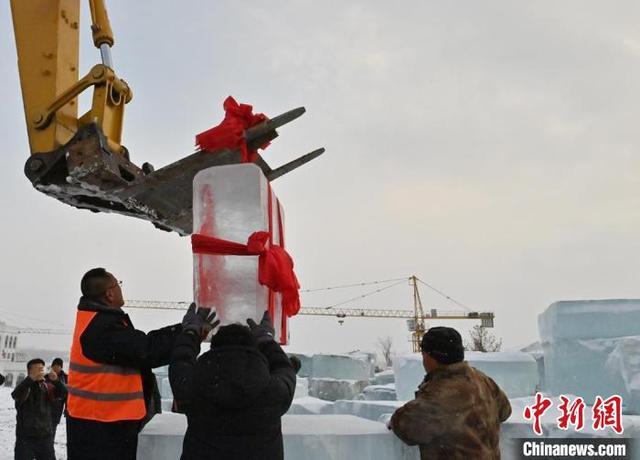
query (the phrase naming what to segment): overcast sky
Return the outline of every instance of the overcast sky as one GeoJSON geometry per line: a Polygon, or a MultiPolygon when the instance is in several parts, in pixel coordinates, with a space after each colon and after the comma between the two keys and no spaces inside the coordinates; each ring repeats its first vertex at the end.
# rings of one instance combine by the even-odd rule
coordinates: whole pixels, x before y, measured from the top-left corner
{"type": "MultiPolygon", "coordinates": [[[[473,309],[496,312],[495,333],[509,349],[538,340],[537,315],[557,300],[640,297],[640,154],[640,31],[640,6],[637,2],[553,1],[407,1],[400,3],[364,1],[216,1],[159,2],[112,0],[107,3],[117,43],[113,51],[116,72],[132,86],[135,99],[127,106],[124,139],[134,162],[163,166],[193,151],[194,135],[221,121],[223,100],[228,94],[271,116],[304,104],[308,114],[281,130],[281,135],[263,155],[274,167],[322,145],[328,150],[323,157],[273,183],[286,211],[287,239],[302,286],[307,289],[416,275],[473,309]]],[[[192,262],[189,239],[155,230],[149,222],[74,209],[35,191],[22,172],[28,151],[9,5],[0,8],[0,138],[4,144],[0,177],[2,221],[0,232],[0,317],[14,324],[71,328],[82,274],[93,266],[105,266],[123,281],[126,299],[191,300],[192,262]]],[[[373,349],[377,336],[392,335],[397,353],[410,350],[404,321],[347,319],[341,327],[336,320],[303,317],[291,321],[291,348],[315,352],[373,349]]],[[[347,305],[375,308],[411,308],[411,290],[406,284],[347,305]]],[[[366,292],[375,287],[303,295],[304,306],[326,306],[366,292]]],[[[136,326],[144,330],[181,320],[181,313],[131,311],[136,326]]],[[[87,6],[83,4],[81,74],[100,59],[90,40],[87,6]]],[[[424,290],[426,308],[460,309],[438,296],[424,290]]],[[[66,348],[69,337],[48,338],[50,346],[66,348]]],[[[454,324],[464,330],[474,324],[470,322],[454,324]]],[[[25,346],[38,340],[22,337],[25,346]]]]}

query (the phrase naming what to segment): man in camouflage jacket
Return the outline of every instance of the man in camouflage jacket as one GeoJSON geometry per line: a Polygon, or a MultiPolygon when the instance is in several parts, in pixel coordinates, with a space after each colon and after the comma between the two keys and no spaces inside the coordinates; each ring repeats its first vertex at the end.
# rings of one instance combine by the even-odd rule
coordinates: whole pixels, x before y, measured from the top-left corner
{"type": "Polygon", "coordinates": [[[422,460],[445,459],[500,459],[499,440],[500,423],[506,420],[511,414],[511,406],[505,394],[490,377],[471,367],[464,360],[464,350],[460,334],[452,328],[434,327],[426,333],[421,344],[424,365],[427,375],[416,393],[416,398],[400,408],[393,414],[389,426],[399,438],[409,445],[419,445],[422,460]]]}

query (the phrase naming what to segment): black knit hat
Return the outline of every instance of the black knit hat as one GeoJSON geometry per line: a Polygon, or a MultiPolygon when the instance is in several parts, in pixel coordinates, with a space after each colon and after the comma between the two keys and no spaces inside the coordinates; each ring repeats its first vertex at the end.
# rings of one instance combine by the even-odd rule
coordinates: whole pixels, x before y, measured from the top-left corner
{"type": "Polygon", "coordinates": [[[434,327],[429,329],[423,337],[421,344],[421,350],[425,352],[442,364],[453,364],[464,360],[464,349],[461,336],[455,329],[447,327],[434,327]]]}
{"type": "Polygon", "coordinates": [[[257,346],[257,343],[249,327],[239,324],[231,324],[229,325],[220,327],[216,334],[211,338],[211,348],[233,345],[240,346],[257,346]]]}

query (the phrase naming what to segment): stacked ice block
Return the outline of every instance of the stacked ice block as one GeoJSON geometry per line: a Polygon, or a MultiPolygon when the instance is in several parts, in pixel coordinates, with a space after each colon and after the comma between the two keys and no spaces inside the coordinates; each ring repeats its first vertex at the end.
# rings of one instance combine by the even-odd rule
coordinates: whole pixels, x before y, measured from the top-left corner
{"type": "Polygon", "coordinates": [[[301,368],[298,375],[303,377],[316,378],[325,378],[355,380],[368,380],[374,376],[374,365],[368,354],[364,353],[344,354],[313,354],[289,353],[298,357],[301,362],[301,368]]]}
{"type": "MultiPolygon", "coordinates": [[[[237,243],[246,244],[250,235],[257,231],[272,231],[274,244],[283,244],[283,236],[279,231],[283,220],[282,209],[262,171],[252,163],[213,167],[201,171],[195,176],[193,184],[193,227],[195,233],[237,243]],[[271,212],[267,209],[271,203],[271,212]]],[[[258,256],[216,255],[194,254],[194,294],[198,307],[215,308],[222,325],[234,323],[246,324],[247,317],[259,321],[269,305],[270,294],[273,297],[272,319],[276,330],[276,338],[282,343],[286,343],[286,319],[282,317],[280,296],[258,282],[258,256]]]]}
{"type": "Polygon", "coordinates": [[[616,346],[608,358],[605,367],[605,372],[619,376],[624,387],[625,395],[624,403],[627,412],[631,414],[640,414],[640,336],[626,337],[619,340],[616,346]]]}
{"type": "MultiPolygon", "coordinates": [[[[472,352],[465,352],[465,360],[473,367],[478,369],[494,379],[510,398],[529,396],[535,393],[538,382],[538,373],[536,361],[528,354],[520,352],[492,352],[488,353],[472,352]]],[[[398,400],[409,400],[414,398],[415,392],[425,376],[421,354],[399,355],[394,360],[395,385],[398,400]]]]}
{"type": "Polygon", "coordinates": [[[615,394],[621,395],[628,410],[637,410],[635,401],[634,380],[640,379],[638,361],[638,353],[633,346],[639,342],[632,339],[640,335],[640,300],[590,300],[586,301],[563,301],[554,303],[537,318],[544,351],[546,388],[552,394],[572,393],[585,398],[590,405],[598,394],[605,398],[615,394]]]}
{"type": "MultiPolygon", "coordinates": [[[[401,441],[381,423],[349,415],[285,415],[282,419],[282,428],[285,459],[300,460],[387,460],[392,459],[419,460],[418,447],[407,446],[401,441]]],[[[137,457],[141,460],[166,460],[179,458],[181,452],[184,435],[187,427],[186,418],[180,414],[158,414],[147,424],[139,435],[137,457]]]]}

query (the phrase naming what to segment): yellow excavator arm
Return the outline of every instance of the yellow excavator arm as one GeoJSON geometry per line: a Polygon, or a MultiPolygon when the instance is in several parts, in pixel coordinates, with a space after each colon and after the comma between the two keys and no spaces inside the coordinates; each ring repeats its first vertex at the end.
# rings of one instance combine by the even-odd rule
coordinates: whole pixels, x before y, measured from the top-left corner
{"type": "Polygon", "coordinates": [[[11,0],[11,4],[18,55],[18,61],[31,153],[51,151],[69,142],[82,126],[94,123],[99,126],[105,135],[111,151],[124,154],[124,149],[120,144],[125,104],[131,100],[132,92],[126,83],[115,75],[111,59],[110,48],[115,43],[103,0],[90,0],[94,43],[101,52],[103,63],[95,66],[82,79],[78,79],[79,41],[79,0],[11,0]],[[78,119],[77,96],[90,87],[95,88],[91,110],[78,119]]]}
{"type": "MultiPolygon", "coordinates": [[[[129,152],[122,144],[122,135],[125,105],[132,100],[132,89],[116,75],[110,50],[115,42],[104,0],[89,0],[92,22],[91,28],[94,44],[100,51],[102,63],[96,65],[83,77],[79,79],[79,24],[80,0],[11,0],[11,5],[24,107],[31,154],[25,165],[25,173],[36,189],[72,206],[97,212],[114,212],[151,221],[157,227],[184,235],[192,233],[192,179],[197,172],[208,167],[241,162],[239,150],[199,151],[156,171],[148,162],[139,167],[130,161],[129,152]],[[78,117],[78,95],[91,87],[93,91],[92,105],[88,112],[78,117]]],[[[249,148],[265,144],[279,135],[275,129],[303,114],[305,108],[298,108],[266,121],[245,131],[245,139],[249,148]]],[[[274,170],[258,155],[256,163],[271,181],[321,155],[325,149],[318,149],[274,170]]]]}

